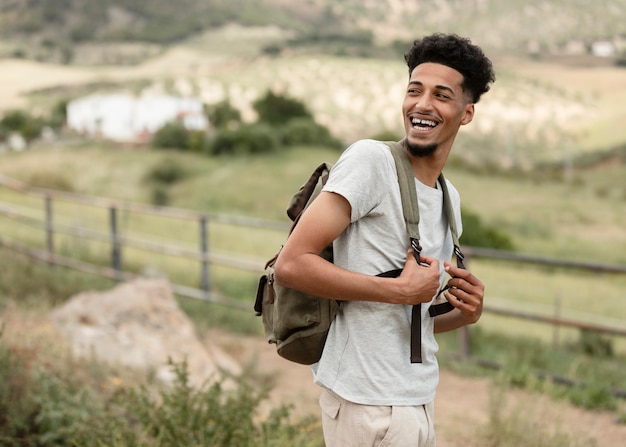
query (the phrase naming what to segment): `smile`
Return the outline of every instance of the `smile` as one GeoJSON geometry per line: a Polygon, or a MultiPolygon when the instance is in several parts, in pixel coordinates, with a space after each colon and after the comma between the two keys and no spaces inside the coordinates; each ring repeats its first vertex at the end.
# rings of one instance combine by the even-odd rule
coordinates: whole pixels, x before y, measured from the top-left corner
{"type": "Polygon", "coordinates": [[[426,130],[427,129],[431,129],[437,126],[437,123],[433,121],[415,118],[414,117],[411,121],[413,128],[426,130]]]}

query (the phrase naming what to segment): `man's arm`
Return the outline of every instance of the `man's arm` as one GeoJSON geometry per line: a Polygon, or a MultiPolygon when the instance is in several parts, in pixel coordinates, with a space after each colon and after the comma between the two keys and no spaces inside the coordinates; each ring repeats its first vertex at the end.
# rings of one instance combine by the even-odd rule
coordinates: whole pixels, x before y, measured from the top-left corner
{"type": "Polygon", "coordinates": [[[451,287],[444,292],[445,298],[456,308],[445,314],[435,317],[434,328],[434,333],[439,333],[453,330],[466,325],[476,323],[480,318],[482,314],[484,293],[484,287],[483,283],[467,270],[461,269],[446,261],[444,264],[445,271],[453,277],[447,284],[451,287]]]}
{"type": "Polygon", "coordinates": [[[385,278],[349,271],[319,257],[320,252],[342,233],[351,222],[351,206],[343,196],[330,192],[322,192],[305,212],[281,251],[275,266],[275,279],[278,284],[297,289],[313,295],[332,299],[345,300],[378,301],[399,304],[413,304],[429,302],[437,290],[439,283],[439,262],[433,258],[422,256],[423,261],[429,265],[427,267],[418,265],[411,252],[408,252],[403,272],[398,278],[385,278]]]}

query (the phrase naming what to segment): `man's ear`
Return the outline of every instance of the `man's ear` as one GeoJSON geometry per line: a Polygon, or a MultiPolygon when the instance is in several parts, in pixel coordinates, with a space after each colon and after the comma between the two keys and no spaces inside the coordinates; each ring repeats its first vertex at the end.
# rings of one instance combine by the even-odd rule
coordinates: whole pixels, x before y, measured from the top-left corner
{"type": "Polygon", "coordinates": [[[463,116],[461,120],[461,125],[465,125],[470,123],[472,121],[474,114],[474,103],[470,103],[465,106],[465,111],[463,116]]]}

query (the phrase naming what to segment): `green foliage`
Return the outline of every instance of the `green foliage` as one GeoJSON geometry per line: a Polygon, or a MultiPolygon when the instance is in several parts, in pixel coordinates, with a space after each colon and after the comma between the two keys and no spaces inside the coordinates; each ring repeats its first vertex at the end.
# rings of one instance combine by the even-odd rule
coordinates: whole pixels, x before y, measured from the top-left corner
{"type": "Polygon", "coordinates": [[[151,143],[153,147],[158,148],[176,149],[183,150],[188,148],[189,132],[185,127],[183,123],[176,121],[167,123],[155,132],[151,143]]]}
{"type": "Polygon", "coordinates": [[[490,248],[504,250],[513,250],[514,246],[510,237],[497,227],[489,226],[484,225],[477,214],[465,208],[462,211],[463,232],[460,238],[460,243],[469,246],[490,248]]]}
{"type": "Polygon", "coordinates": [[[299,118],[306,118],[313,119],[312,115],[303,102],[289,97],[285,95],[280,95],[268,90],[265,95],[254,102],[253,106],[258,114],[260,122],[266,123],[277,126],[285,123],[292,119],[299,118]]]}
{"type": "Polygon", "coordinates": [[[206,142],[206,135],[204,131],[200,130],[190,130],[186,128],[182,122],[176,121],[172,121],[167,123],[157,130],[153,136],[151,142],[152,147],[162,149],[174,149],[183,151],[202,152],[205,150],[206,142]]]}
{"type": "Polygon", "coordinates": [[[30,430],[37,411],[36,406],[33,401],[33,391],[30,386],[30,377],[31,373],[30,364],[32,353],[25,351],[20,351],[6,347],[4,343],[0,343],[0,445],[13,445],[8,441],[18,440],[24,437],[30,430]]]}
{"type": "Polygon", "coordinates": [[[166,185],[170,185],[184,179],[188,175],[185,168],[176,158],[168,157],[161,160],[145,173],[144,180],[150,183],[161,183],[166,185]]]}
{"type": "MultiPolygon", "coordinates": [[[[579,346],[567,345],[561,348],[550,347],[548,344],[530,336],[522,337],[484,331],[479,325],[471,328],[471,353],[474,358],[480,359],[483,364],[495,367],[501,384],[518,388],[543,391],[558,398],[568,400],[575,405],[590,409],[597,409],[615,411],[617,398],[613,395],[612,390],[626,389],[623,373],[624,355],[598,356],[594,357],[582,352],[579,346]]],[[[450,342],[449,337],[439,337],[443,348],[450,342]]]]}
{"type": "Polygon", "coordinates": [[[39,136],[44,125],[44,123],[42,119],[35,117],[21,110],[11,110],[6,112],[0,121],[0,128],[19,133],[26,141],[31,141],[39,136]]]}
{"type": "Polygon", "coordinates": [[[151,203],[158,206],[164,206],[168,205],[170,200],[169,193],[169,188],[174,184],[184,179],[187,175],[187,171],[176,158],[168,157],[161,160],[149,170],[145,173],[144,182],[148,184],[150,188],[151,203]]]}
{"type": "Polygon", "coordinates": [[[592,381],[582,386],[576,386],[568,390],[564,394],[573,404],[586,409],[595,410],[600,410],[615,411],[617,408],[616,398],[612,394],[610,388],[604,383],[596,381],[592,381]]]}
{"type": "Polygon", "coordinates": [[[80,376],[80,368],[67,365],[61,370],[54,369],[20,351],[0,343],[0,444],[8,446],[117,446],[172,447],[179,446],[244,447],[269,446],[284,447],[293,446],[310,447],[322,445],[319,434],[313,434],[306,420],[291,424],[288,407],[281,407],[271,412],[267,418],[259,421],[258,407],[267,396],[267,390],[256,391],[244,377],[231,380],[235,386],[219,381],[200,387],[191,387],[186,363],[170,365],[175,375],[175,383],[170,387],[144,384],[138,387],[123,385],[119,379],[115,389],[109,390],[80,376]]]}
{"type": "Polygon", "coordinates": [[[206,113],[210,122],[214,127],[219,129],[224,128],[228,128],[241,122],[241,115],[238,109],[234,108],[229,101],[226,100],[207,107],[206,113]]]}
{"type": "Polygon", "coordinates": [[[329,130],[324,126],[318,124],[312,119],[304,117],[305,118],[294,118],[289,120],[280,128],[281,132],[281,137],[283,145],[288,146],[296,146],[317,145],[326,147],[339,149],[342,147],[342,143],[332,136],[329,130]]]}
{"type": "Polygon", "coordinates": [[[60,129],[65,125],[67,116],[67,105],[69,101],[68,99],[63,99],[56,102],[52,109],[49,117],[46,123],[51,127],[55,129],[60,129]]]}
{"type": "Polygon", "coordinates": [[[611,339],[596,332],[583,329],[580,330],[578,344],[574,348],[578,347],[584,354],[594,357],[609,358],[614,356],[614,351],[613,344],[611,339]]]}
{"type": "Polygon", "coordinates": [[[213,155],[235,155],[258,154],[273,152],[277,150],[279,146],[279,140],[276,129],[264,123],[256,123],[252,124],[243,124],[235,129],[223,129],[219,130],[210,143],[208,152],[213,155]]]}

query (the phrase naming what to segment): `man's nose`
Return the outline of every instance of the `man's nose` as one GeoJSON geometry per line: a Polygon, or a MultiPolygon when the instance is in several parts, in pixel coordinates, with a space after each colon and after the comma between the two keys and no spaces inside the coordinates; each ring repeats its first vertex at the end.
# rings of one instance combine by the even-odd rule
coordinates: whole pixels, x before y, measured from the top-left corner
{"type": "Polygon", "coordinates": [[[419,111],[426,111],[431,110],[432,106],[432,98],[428,95],[425,94],[418,97],[414,106],[414,110],[419,111]]]}

